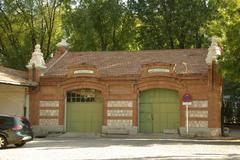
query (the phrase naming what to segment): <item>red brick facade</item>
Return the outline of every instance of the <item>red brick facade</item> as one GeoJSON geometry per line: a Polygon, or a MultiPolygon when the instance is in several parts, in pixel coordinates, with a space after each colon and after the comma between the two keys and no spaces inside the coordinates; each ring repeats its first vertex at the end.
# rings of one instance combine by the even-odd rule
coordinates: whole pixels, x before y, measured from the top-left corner
{"type": "MultiPolygon", "coordinates": [[[[154,62],[146,65],[141,65],[141,67],[137,74],[133,75],[128,74],[119,76],[102,76],[99,68],[93,65],[83,63],[78,65],[72,64],[68,64],[67,70],[67,74],[63,75],[55,75],[47,74],[40,76],[39,71],[36,72],[37,80],[39,80],[39,86],[31,91],[30,96],[30,120],[34,126],[41,126],[40,123],[45,125],[51,120],[56,121],[60,127],[55,131],[65,131],[64,127],[65,119],[65,100],[67,91],[83,88],[90,88],[100,90],[104,99],[103,116],[103,128],[108,125],[108,120],[131,120],[133,127],[138,128],[138,100],[140,92],[148,89],[157,88],[164,88],[178,91],[180,105],[182,96],[186,93],[191,93],[194,103],[189,109],[193,114],[200,113],[207,113],[207,116],[199,117],[190,116],[189,120],[192,126],[194,134],[205,135],[217,136],[220,134],[221,122],[221,95],[222,81],[217,72],[217,67],[214,62],[213,65],[209,66],[206,72],[190,73],[187,71],[184,73],[176,73],[174,63],[158,63],[154,62]],[[111,101],[121,101],[132,102],[132,117],[107,117],[108,108],[108,104],[111,101]],[[170,73],[148,73],[148,69],[157,67],[170,68],[170,73]],[[78,69],[90,69],[95,71],[95,74],[88,74],[74,75],[73,72],[78,69]],[[57,110],[56,114],[45,116],[39,112],[45,113],[46,110],[57,110]],[[201,133],[201,128],[205,128],[206,130],[201,133]]],[[[180,133],[185,134],[185,107],[181,105],[179,106],[180,114],[180,133]]],[[[115,109],[128,110],[130,108],[118,107],[115,109]]]]}

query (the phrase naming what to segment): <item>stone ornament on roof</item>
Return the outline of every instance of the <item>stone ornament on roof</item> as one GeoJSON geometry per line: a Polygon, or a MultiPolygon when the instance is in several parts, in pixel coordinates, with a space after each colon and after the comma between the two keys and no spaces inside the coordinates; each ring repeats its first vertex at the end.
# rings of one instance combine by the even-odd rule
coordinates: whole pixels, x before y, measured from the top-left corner
{"type": "Polygon", "coordinates": [[[205,60],[208,65],[211,65],[212,63],[212,61],[217,61],[217,57],[221,55],[221,49],[218,45],[218,38],[215,36],[214,35],[211,39],[212,43],[211,41],[211,45],[208,49],[208,54],[206,59],[205,60]]]}
{"type": "Polygon", "coordinates": [[[58,48],[63,47],[67,49],[69,47],[69,43],[67,43],[66,39],[62,39],[61,42],[57,43],[56,45],[58,48]]]}
{"type": "Polygon", "coordinates": [[[41,51],[40,46],[38,43],[36,46],[35,44],[35,49],[33,53],[32,54],[31,60],[30,61],[26,67],[29,69],[30,69],[34,66],[36,67],[34,68],[45,69],[46,67],[45,62],[43,57],[43,53],[41,51]]]}

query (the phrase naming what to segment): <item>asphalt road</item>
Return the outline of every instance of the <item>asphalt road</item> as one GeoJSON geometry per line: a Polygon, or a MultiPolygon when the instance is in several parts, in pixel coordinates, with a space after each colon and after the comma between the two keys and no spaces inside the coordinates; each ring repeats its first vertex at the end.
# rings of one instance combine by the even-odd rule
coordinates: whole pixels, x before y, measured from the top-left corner
{"type": "Polygon", "coordinates": [[[133,138],[91,138],[58,138],[50,138],[36,139],[33,141],[20,148],[16,148],[10,145],[7,149],[0,150],[0,160],[81,160],[85,159],[90,160],[105,159],[118,159],[122,160],[133,159],[149,159],[153,160],[158,159],[225,159],[240,159],[240,140],[207,140],[185,139],[164,139],[154,138],[156,139],[144,138],[135,139],[133,138]]]}

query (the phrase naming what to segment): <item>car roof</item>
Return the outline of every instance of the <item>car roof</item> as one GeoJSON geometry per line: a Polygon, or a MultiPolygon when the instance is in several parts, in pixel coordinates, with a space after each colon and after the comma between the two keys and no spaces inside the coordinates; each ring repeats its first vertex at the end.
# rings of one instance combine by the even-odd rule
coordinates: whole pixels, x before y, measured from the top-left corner
{"type": "Polygon", "coordinates": [[[13,115],[0,114],[0,117],[7,117],[18,118],[27,119],[25,117],[21,116],[16,116],[18,115],[12,116],[13,115]]]}
{"type": "Polygon", "coordinates": [[[13,116],[1,114],[0,115],[2,117],[15,117],[13,116]]]}
{"type": "Polygon", "coordinates": [[[28,120],[26,117],[22,116],[14,116],[2,114],[0,114],[0,117],[5,117],[12,118],[16,118],[24,120],[25,120],[29,121],[28,120]]]}

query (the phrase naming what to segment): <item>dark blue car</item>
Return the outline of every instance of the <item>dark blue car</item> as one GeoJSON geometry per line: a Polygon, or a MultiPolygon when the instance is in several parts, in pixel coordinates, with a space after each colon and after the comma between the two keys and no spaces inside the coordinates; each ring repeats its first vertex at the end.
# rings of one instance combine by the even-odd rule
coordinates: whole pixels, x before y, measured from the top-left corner
{"type": "Polygon", "coordinates": [[[5,148],[6,146],[10,144],[14,144],[16,147],[20,147],[24,145],[27,142],[32,140],[33,138],[33,132],[31,126],[29,122],[26,118],[22,117],[12,116],[4,115],[0,115],[0,148],[5,148]]]}

